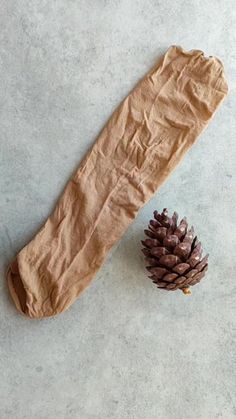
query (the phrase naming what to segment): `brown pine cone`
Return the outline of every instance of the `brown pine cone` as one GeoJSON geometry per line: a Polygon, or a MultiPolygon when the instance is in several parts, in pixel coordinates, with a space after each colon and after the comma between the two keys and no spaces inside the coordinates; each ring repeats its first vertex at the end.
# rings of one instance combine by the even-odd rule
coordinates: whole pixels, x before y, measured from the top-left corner
{"type": "Polygon", "coordinates": [[[176,212],[169,218],[167,209],[163,209],[161,214],[154,210],[154,219],[150,221],[148,229],[144,231],[148,238],[142,241],[144,247],[142,250],[148,263],[147,270],[151,273],[150,277],[157,287],[162,289],[174,291],[178,289],[182,290],[186,294],[192,294],[189,287],[198,283],[204,276],[208,267],[208,255],[202,258],[202,247],[194,233],[193,226],[188,231],[188,224],[185,217],[177,225],[178,215],[176,212]]]}

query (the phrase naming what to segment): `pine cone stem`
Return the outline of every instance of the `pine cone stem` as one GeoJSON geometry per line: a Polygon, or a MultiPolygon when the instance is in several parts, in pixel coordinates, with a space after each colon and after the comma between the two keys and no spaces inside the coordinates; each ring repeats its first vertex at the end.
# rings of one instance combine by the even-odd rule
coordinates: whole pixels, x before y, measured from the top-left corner
{"type": "Polygon", "coordinates": [[[187,295],[191,295],[191,291],[189,287],[187,287],[182,289],[181,289],[184,294],[187,295]]]}

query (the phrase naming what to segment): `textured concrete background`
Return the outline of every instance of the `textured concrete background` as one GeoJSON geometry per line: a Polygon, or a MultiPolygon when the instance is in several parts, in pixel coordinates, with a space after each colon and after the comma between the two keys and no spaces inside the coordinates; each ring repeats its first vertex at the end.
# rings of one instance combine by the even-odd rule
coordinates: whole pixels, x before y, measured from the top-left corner
{"type": "Polygon", "coordinates": [[[93,0],[2,0],[0,14],[0,134],[1,138],[0,209],[1,228],[0,357],[0,419],[197,419],[236,418],[235,395],[235,314],[236,181],[236,9],[234,0],[219,1],[93,0]],[[49,214],[65,184],[117,104],[171,44],[180,44],[186,49],[203,49],[207,55],[218,55],[224,63],[230,87],[230,93],[208,128],[167,182],[142,211],[118,245],[113,250],[92,285],[68,311],[58,317],[39,321],[28,320],[18,315],[8,295],[4,275],[5,267],[14,255],[32,236],[49,214]],[[194,288],[192,297],[186,297],[179,292],[167,293],[156,290],[146,277],[143,260],[138,247],[142,232],[153,210],[164,207],[177,211],[195,225],[207,251],[211,254],[209,274],[202,284],[194,288]]]}

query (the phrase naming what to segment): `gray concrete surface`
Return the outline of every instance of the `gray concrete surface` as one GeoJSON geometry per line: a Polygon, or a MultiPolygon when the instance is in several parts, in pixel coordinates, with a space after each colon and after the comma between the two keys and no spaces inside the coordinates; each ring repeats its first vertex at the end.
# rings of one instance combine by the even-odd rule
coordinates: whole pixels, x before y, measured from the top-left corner
{"type": "Polygon", "coordinates": [[[7,419],[231,419],[236,418],[235,395],[235,296],[236,266],[235,259],[236,237],[235,222],[236,158],[236,9],[234,0],[219,1],[91,0],[2,0],[0,14],[0,134],[1,138],[0,195],[1,242],[0,247],[1,267],[0,318],[0,419],[7,419]],[[51,211],[68,178],[94,140],[114,108],[170,44],[180,44],[186,49],[203,49],[207,55],[218,55],[224,63],[230,87],[230,94],[207,129],[177,169],[157,194],[142,210],[119,244],[114,248],[92,285],[67,312],[55,318],[33,322],[18,315],[8,295],[4,273],[7,264],[18,250],[29,240],[51,211]],[[207,251],[211,253],[209,274],[202,284],[194,288],[190,299],[179,293],[166,293],[156,290],[146,277],[139,245],[143,230],[154,209],[164,207],[177,211],[195,225],[207,251]]]}

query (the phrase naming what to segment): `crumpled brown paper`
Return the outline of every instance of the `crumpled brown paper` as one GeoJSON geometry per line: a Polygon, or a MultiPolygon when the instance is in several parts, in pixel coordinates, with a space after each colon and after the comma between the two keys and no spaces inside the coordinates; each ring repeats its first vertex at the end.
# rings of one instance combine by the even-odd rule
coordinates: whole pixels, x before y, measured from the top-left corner
{"type": "Polygon", "coordinates": [[[141,81],[127,97],[113,114],[94,145],[85,157],[77,171],[70,180],[55,209],[33,240],[21,250],[8,269],[7,278],[10,292],[17,308],[20,312],[32,318],[37,318],[55,315],[69,307],[89,283],[103,262],[109,250],[120,238],[137,214],[138,210],[148,201],[171,172],[205,127],[227,93],[227,83],[224,76],[223,65],[217,58],[204,56],[203,52],[198,50],[187,52],[180,47],[172,46],[158,63],[141,81]]]}

